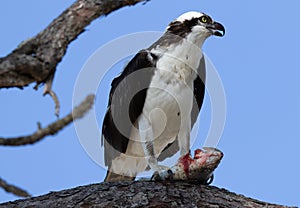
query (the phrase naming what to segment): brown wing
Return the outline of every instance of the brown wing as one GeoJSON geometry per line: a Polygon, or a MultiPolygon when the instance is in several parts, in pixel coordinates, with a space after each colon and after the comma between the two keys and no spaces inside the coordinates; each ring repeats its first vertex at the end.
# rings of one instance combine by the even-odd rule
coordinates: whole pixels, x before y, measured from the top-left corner
{"type": "Polygon", "coordinates": [[[141,50],[127,65],[121,75],[112,81],[108,107],[103,123],[102,130],[102,146],[104,141],[105,157],[105,164],[110,167],[111,161],[121,153],[125,153],[127,147],[132,126],[142,112],[146,96],[147,90],[150,84],[156,65],[157,56],[146,50],[141,50]]]}

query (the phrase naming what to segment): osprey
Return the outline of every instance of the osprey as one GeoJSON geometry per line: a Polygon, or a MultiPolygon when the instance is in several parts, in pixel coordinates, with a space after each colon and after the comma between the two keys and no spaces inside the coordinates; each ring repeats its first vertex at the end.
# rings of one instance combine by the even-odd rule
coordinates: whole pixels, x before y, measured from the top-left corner
{"type": "Polygon", "coordinates": [[[223,26],[204,13],[196,12],[188,12],[183,14],[169,24],[161,38],[154,43],[149,48],[139,51],[127,65],[121,74],[112,81],[107,111],[103,122],[102,133],[102,144],[104,143],[105,164],[109,167],[104,181],[133,180],[137,174],[149,168],[161,174],[165,174],[166,167],[157,163],[162,160],[173,155],[179,150],[182,157],[190,152],[190,132],[196,120],[203,101],[205,89],[205,67],[204,58],[201,48],[205,40],[211,35],[224,36],[225,30],[223,26]]]}

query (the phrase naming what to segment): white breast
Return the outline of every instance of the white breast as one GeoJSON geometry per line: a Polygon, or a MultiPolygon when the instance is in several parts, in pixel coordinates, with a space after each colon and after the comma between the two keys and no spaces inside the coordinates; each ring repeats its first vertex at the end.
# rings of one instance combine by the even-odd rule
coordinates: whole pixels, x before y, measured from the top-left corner
{"type": "Polygon", "coordinates": [[[166,81],[171,80],[173,81],[182,80],[187,83],[193,81],[201,59],[203,55],[201,50],[198,46],[191,42],[187,39],[182,39],[182,42],[178,45],[174,44],[165,48],[160,48],[159,46],[151,50],[152,53],[157,54],[160,58],[157,63],[157,68],[160,73],[165,73],[165,77],[166,81]],[[175,80],[174,78],[175,75],[175,80]]]}
{"type": "Polygon", "coordinates": [[[201,50],[196,46],[183,39],[182,44],[168,47],[168,51],[161,52],[163,51],[159,48],[155,48],[150,52],[160,55],[160,57],[157,63],[157,69],[151,81],[147,94],[143,111],[150,119],[152,121],[154,137],[163,139],[175,137],[179,130],[181,121],[187,119],[182,119],[183,115],[189,119],[192,107],[194,97],[193,96],[193,83],[196,76],[196,71],[199,65],[202,54],[201,50]]]}

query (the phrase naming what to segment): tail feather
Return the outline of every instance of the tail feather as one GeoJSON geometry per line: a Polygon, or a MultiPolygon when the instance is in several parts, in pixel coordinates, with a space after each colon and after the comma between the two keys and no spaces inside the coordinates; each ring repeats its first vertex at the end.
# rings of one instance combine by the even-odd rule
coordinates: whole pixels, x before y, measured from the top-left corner
{"type": "Polygon", "coordinates": [[[131,181],[135,180],[135,177],[126,176],[115,173],[108,170],[107,171],[106,176],[104,180],[104,182],[110,182],[125,181],[131,181]]]}

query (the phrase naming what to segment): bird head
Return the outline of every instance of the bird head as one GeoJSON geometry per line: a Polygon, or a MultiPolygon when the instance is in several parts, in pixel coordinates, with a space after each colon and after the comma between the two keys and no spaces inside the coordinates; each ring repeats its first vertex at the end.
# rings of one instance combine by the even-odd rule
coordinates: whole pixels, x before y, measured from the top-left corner
{"type": "Polygon", "coordinates": [[[195,43],[202,44],[206,38],[207,38],[212,35],[221,37],[225,35],[225,29],[223,25],[215,21],[209,16],[205,14],[200,12],[191,11],[186,13],[185,13],[180,16],[170,23],[168,27],[167,28],[167,32],[177,35],[183,38],[186,38],[195,43]]]}

